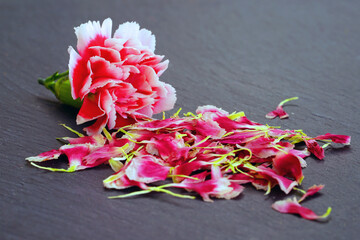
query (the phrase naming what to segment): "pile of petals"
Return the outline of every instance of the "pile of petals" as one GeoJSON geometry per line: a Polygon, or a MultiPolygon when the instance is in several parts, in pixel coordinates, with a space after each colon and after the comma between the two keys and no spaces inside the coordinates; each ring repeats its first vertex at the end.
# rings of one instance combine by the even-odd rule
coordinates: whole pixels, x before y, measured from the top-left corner
{"type": "Polygon", "coordinates": [[[237,197],[243,191],[245,184],[252,184],[256,189],[265,191],[267,195],[273,188],[278,186],[285,194],[289,194],[292,190],[302,191],[303,195],[300,200],[292,199],[278,201],[273,204],[273,209],[283,213],[299,214],[303,218],[312,220],[325,218],[330,214],[331,208],[322,216],[317,215],[311,210],[299,205],[306,197],[316,194],[324,185],[315,185],[306,191],[298,188],[304,177],[301,169],[307,166],[304,158],[312,154],[320,160],[324,158],[324,149],[332,143],[350,144],[350,136],[327,134],[315,137],[310,137],[300,130],[283,130],[251,121],[241,112],[230,113],[210,105],[197,108],[196,114],[188,113],[181,117],[179,115],[180,110],[170,118],[159,120],[148,120],[124,127],[115,132],[109,133],[105,128],[103,133],[90,136],[85,136],[73,130],[80,137],[76,138],[63,138],[68,144],[64,145],[57,150],[52,150],[27,159],[32,165],[46,170],[70,172],[95,167],[106,163],[116,172],[103,181],[105,187],[111,189],[123,189],[135,187],[133,192],[109,198],[120,198],[155,192],[160,192],[183,198],[195,198],[194,193],[200,195],[204,201],[212,201],[211,197],[229,199],[237,197]],[[59,158],[60,155],[66,155],[69,162],[69,169],[57,169],[41,166],[35,163],[59,158]],[[184,189],[183,193],[170,190],[175,188],[184,189]],[[305,142],[303,149],[294,144],[305,142]]]}

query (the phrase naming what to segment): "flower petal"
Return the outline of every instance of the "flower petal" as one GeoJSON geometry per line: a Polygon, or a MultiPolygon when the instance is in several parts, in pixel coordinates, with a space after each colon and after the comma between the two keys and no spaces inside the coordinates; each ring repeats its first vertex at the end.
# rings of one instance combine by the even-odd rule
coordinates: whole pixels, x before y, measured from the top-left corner
{"type": "Polygon", "coordinates": [[[338,135],[327,133],[325,135],[321,135],[314,138],[314,139],[319,140],[330,140],[335,143],[346,144],[344,145],[349,145],[351,141],[351,137],[346,135],[338,135]]]}
{"type": "Polygon", "coordinates": [[[140,30],[140,27],[138,23],[134,22],[126,22],[124,23],[119,25],[117,30],[116,30],[114,34],[114,38],[125,39],[127,40],[133,38],[137,38],[140,30]]]}
{"type": "Polygon", "coordinates": [[[315,194],[322,189],[323,189],[324,185],[313,185],[313,186],[309,188],[306,192],[300,199],[301,200],[298,200],[299,203],[306,199],[306,198],[315,194]]]}
{"type": "Polygon", "coordinates": [[[304,178],[300,162],[298,158],[292,154],[288,154],[280,153],[274,158],[273,163],[273,167],[277,174],[281,175],[282,176],[287,176],[295,178],[298,183],[301,183],[302,179],[304,178]]]}
{"type": "Polygon", "coordinates": [[[86,62],[86,59],[84,59],[71,47],[69,47],[68,51],[70,55],[70,58],[68,66],[69,68],[69,78],[71,86],[71,92],[73,99],[77,99],[78,98],[83,99],[84,95],[88,93],[88,88],[90,87],[91,83],[91,75],[92,73],[90,68],[90,64],[86,62]]]}
{"type": "Polygon", "coordinates": [[[97,78],[102,78],[119,79],[117,80],[123,79],[123,73],[122,68],[119,68],[112,64],[107,60],[99,56],[93,56],[89,60],[92,72],[92,78],[94,82],[97,78]]]}
{"type": "Polygon", "coordinates": [[[309,140],[305,140],[305,142],[309,152],[313,153],[319,160],[322,160],[324,157],[324,150],[315,140],[311,139],[309,140]]]}
{"type": "Polygon", "coordinates": [[[142,189],[147,189],[147,185],[145,183],[136,181],[130,180],[125,173],[125,171],[128,165],[124,165],[120,170],[120,171],[110,176],[104,180],[103,181],[104,187],[111,189],[125,189],[134,186],[136,186],[142,189]]]}
{"type": "Polygon", "coordinates": [[[140,29],[140,26],[135,22],[127,22],[122,24],[121,24],[115,32],[114,34],[114,38],[122,39],[126,40],[125,46],[130,47],[136,47],[142,49],[146,49],[152,52],[156,51],[155,50],[155,46],[156,42],[155,37],[149,30],[145,29],[140,29]]]}
{"type": "Polygon", "coordinates": [[[63,145],[59,150],[64,154],[67,156],[69,163],[69,168],[75,167],[75,170],[81,170],[94,166],[87,166],[83,164],[83,158],[90,153],[90,146],[88,145],[63,145]]]}
{"type": "Polygon", "coordinates": [[[283,110],[282,106],[278,106],[275,110],[272,111],[267,114],[266,113],[266,118],[272,119],[278,117],[281,119],[287,118],[290,116],[283,110]]]}
{"type": "Polygon", "coordinates": [[[61,154],[62,153],[58,150],[54,150],[56,149],[52,150],[42,153],[37,156],[30,157],[26,158],[27,161],[32,162],[41,162],[54,159],[58,159],[58,158],[61,154]]]}
{"type": "Polygon", "coordinates": [[[159,97],[157,103],[156,101],[153,107],[154,114],[159,113],[165,111],[171,110],[174,106],[177,99],[176,95],[176,91],[175,88],[170,85],[165,83],[164,85],[166,92],[164,96],[159,97]]]}
{"type": "Polygon", "coordinates": [[[104,116],[105,112],[104,110],[100,108],[100,94],[95,94],[97,95],[90,95],[86,97],[85,98],[83,102],[82,106],[77,116],[76,120],[77,124],[81,124],[98,118],[104,116]]]}
{"type": "Polygon", "coordinates": [[[139,33],[138,37],[143,46],[144,46],[148,47],[150,51],[154,52],[155,50],[156,42],[155,37],[152,33],[152,32],[146,29],[141,29],[139,32],[139,33]]]}
{"type": "Polygon", "coordinates": [[[212,179],[201,182],[186,182],[184,181],[177,185],[173,185],[176,187],[186,188],[186,189],[197,192],[203,199],[204,201],[211,202],[210,196],[213,196],[219,198],[231,199],[236,197],[243,191],[243,187],[235,182],[230,182],[227,178],[216,176],[219,174],[213,174],[213,171],[217,171],[213,165],[212,170],[212,179]]]}
{"type": "Polygon", "coordinates": [[[96,46],[103,45],[103,44],[105,40],[106,39],[111,37],[112,25],[112,21],[109,17],[103,21],[102,26],[101,26],[99,21],[94,21],[92,22],[90,21],[81,25],[77,27],[75,27],[75,33],[77,37],[78,40],[77,45],[77,50],[79,51],[80,55],[83,55],[85,50],[89,48],[91,46],[96,46]]]}
{"type": "Polygon", "coordinates": [[[108,121],[108,117],[105,115],[100,117],[95,121],[95,123],[90,126],[83,129],[89,136],[99,134],[106,125],[108,121]]]}
{"type": "Polygon", "coordinates": [[[101,134],[96,134],[98,135],[87,136],[76,138],[69,138],[67,137],[62,139],[69,141],[68,142],[71,144],[90,144],[99,146],[103,146],[104,145],[106,141],[105,137],[101,134]]]}
{"type": "Polygon", "coordinates": [[[278,183],[281,190],[287,194],[289,194],[292,189],[299,184],[295,181],[292,181],[284,177],[279,175],[273,170],[269,168],[266,168],[262,166],[259,166],[258,169],[259,169],[258,173],[262,175],[266,178],[270,180],[274,180],[278,183]]]}
{"type": "Polygon", "coordinates": [[[298,214],[303,218],[310,220],[317,220],[326,219],[329,215],[331,211],[331,208],[329,207],[326,213],[320,216],[316,215],[313,211],[300,205],[296,200],[297,199],[286,199],[288,200],[283,200],[275,202],[272,206],[273,209],[281,213],[298,214]]]}
{"type": "Polygon", "coordinates": [[[135,181],[146,183],[150,183],[161,180],[165,180],[166,179],[170,169],[170,167],[160,164],[158,160],[154,157],[151,155],[143,155],[145,156],[136,157],[132,159],[128,167],[127,167],[125,172],[129,179],[135,181]]]}
{"type": "Polygon", "coordinates": [[[290,116],[284,111],[282,106],[286,103],[293,100],[297,100],[299,98],[297,97],[292,97],[294,98],[290,98],[286,99],[279,103],[279,104],[276,109],[272,111],[267,114],[266,113],[266,118],[272,119],[278,117],[281,119],[287,118],[290,116]]]}

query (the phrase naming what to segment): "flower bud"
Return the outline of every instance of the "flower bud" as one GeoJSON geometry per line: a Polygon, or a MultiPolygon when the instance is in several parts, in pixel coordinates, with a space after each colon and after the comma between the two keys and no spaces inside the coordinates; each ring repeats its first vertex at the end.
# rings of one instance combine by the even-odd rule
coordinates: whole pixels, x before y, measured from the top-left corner
{"type": "Polygon", "coordinates": [[[57,72],[45,79],[40,79],[38,80],[39,84],[43,85],[48,89],[53,92],[56,97],[60,102],[65,104],[76,108],[80,108],[83,102],[79,99],[74,100],[71,95],[71,87],[68,74],[68,71],[65,72],[60,74],[57,72]]]}

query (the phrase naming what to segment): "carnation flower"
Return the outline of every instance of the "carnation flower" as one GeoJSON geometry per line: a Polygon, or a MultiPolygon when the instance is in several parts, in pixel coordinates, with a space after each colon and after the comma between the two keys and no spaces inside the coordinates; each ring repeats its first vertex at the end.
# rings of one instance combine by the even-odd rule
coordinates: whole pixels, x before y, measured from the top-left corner
{"type": "Polygon", "coordinates": [[[165,56],[155,55],[155,37],[148,29],[143,29],[135,22],[127,22],[120,25],[112,37],[112,21],[109,17],[101,24],[97,21],[90,21],[74,28],[77,39],[77,53],[71,45],[68,50],[70,56],[69,65],[69,71],[61,74],[56,73],[45,80],[40,78],[39,82],[52,91],[60,101],[69,105],[81,107],[76,119],[77,125],[96,120],[92,125],[84,129],[88,135],[98,134],[106,126],[110,129],[119,128],[137,121],[150,118],[155,114],[172,109],[176,100],[175,89],[170,85],[159,80],[159,78],[168,66],[169,60],[162,61],[165,56]],[[71,91],[72,100],[70,96],[71,91]]]}
{"type": "Polygon", "coordinates": [[[78,54],[71,46],[68,51],[70,55],[69,66],[69,77],[71,85],[71,94],[74,99],[79,98],[84,101],[77,117],[77,125],[90,121],[97,120],[93,125],[85,129],[88,134],[97,134],[107,125],[109,129],[118,128],[133,122],[137,119],[147,118],[157,113],[172,109],[176,101],[175,90],[172,86],[158,80],[162,73],[167,69],[169,61],[161,61],[165,57],[154,54],[155,48],[155,37],[149,30],[141,29],[136,22],[127,22],[119,26],[112,37],[111,35],[112,21],[109,17],[102,23],[89,21],[74,29],[78,40],[77,45],[78,54]]]}

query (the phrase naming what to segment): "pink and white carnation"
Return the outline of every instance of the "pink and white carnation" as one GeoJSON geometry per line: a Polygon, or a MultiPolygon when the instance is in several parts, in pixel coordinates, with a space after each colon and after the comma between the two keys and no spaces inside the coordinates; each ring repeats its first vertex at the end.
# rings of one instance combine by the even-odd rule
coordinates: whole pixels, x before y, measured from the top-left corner
{"type": "Polygon", "coordinates": [[[159,78],[168,66],[169,60],[162,61],[165,56],[155,55],[155,37],[148,29],[141,29],[136,22],[127,22],[120,25],[112,37],[112,21],[109,17],[101,24],[97,21],[90,21],[75,28],[75,33],[77,37],[77,52],[70,46],[68,51],[70,55],[69,66],[69,76],[71,87],[71,94],[74,99],[81,99],[83,103],[76,120],[78,124],[96,120],[94,124],[84,129],[90,135],[98,134],[106,126],[110,129],[118,128],[136,122],[137,120],[149,118],[154,114],[172,109],[176,100],[175,89],[170,85],[159,80],[159,78]]]}

